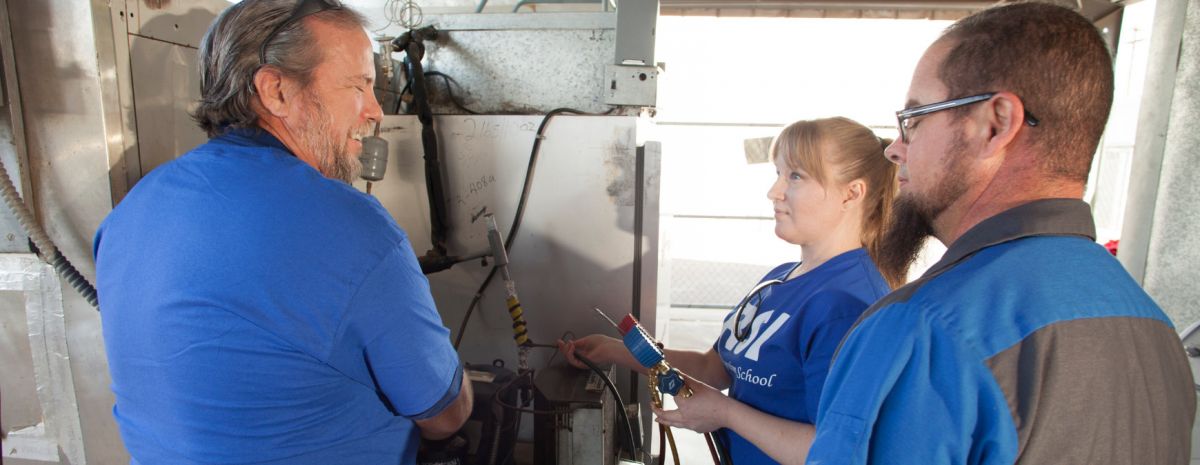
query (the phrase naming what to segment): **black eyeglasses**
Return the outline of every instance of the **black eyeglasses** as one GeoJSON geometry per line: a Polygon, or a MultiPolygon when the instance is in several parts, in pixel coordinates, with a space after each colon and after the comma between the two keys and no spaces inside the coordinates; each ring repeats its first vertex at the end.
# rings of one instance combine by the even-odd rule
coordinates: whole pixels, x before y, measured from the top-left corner
{"type": "Polygon", "coordinates": [[[764,298],[761,293],[769,287],[782,283],[784,281],[777,279],[771,279],[760,283],[753,288],[741,301],[736,308],[736,314],[734,324],[734,335],[737,341],[741,342],[746,340],[749,336],[750,330],[754,319],[757,315],[758,306],[761,305],[764,298]],[[742,325],[743,313],[747,305],[751,305],[753,313],[744,327],[742,325]],[[750,303],[755,300],[756,302],[750,303]]]}
{"type": "Polygon", "coordinates": [[[266,65],[266,51],[268,46],[278,33],[288,26],[300,20],[309,15],[328,10],[337,10],[342,8],[342,3],[338,0],[300,0],[293,9],[291,15],[285,20],[272,29],[260,46],[260,65],[266,65]]]}
{"type": "MultiPolygon", "coordinates": [[[[997,93],[988,93],[965,97],[904,109],[896,112],[900,138],[905,144],[909,143],[909,132],[913,128],[910,124],[911,119],[920,116],[988,100],[997,93]]],[[[1024,113],[1024,122],[1031,127],[1035,127],[1041,122],[1027,110],[1024,113]]]]}

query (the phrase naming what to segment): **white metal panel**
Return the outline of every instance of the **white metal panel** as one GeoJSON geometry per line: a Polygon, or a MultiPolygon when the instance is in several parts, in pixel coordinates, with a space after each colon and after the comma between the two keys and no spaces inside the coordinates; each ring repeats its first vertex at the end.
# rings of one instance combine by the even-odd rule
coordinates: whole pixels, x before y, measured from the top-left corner
{"type": "MultiPolygon", "coordinates": [[[[578,335],[613,331],[609,325],[591,314],[591,307],[600,307],[616,318],[632,309],[636,265],[641,265],[641,284],[656,282],[656,259],[647,265],[635,262],[636,168],[635,117],[557,117],[548,125],[524,218],[509,256],[511,268],[525,312],[530,336],[536,342],[551,343],[568,330],[578,335]]],[[[442,151],[450,213],[450,254],[467,256],[487,251],[486,230],[480,214],[493,213],[505,234],[510,228],[540,116],[444,116],[436,118],[442,151]]],[[[374,193],[408,233],[419,256],[430,247],[418,123],[412,116],[389,116],[384,119],[383,135],[391,144],[386,179],[374,185],[374,193]]],[[[505,306],[503,285],[497,278],[488,289],[466,332],[461,352],[465,362],[482,363],[501,358],[514,367],[516,351],[505,306]]],[[[476,289],[488,272],[475,261],[429,276],[434,295],[446,325],[455,332],[476,289]]],[[[643,254],[657,255],[657,189],[649,191],[644,203],[653,207],[643,218],[643,254]]],[[[658,174],[657,150],[652,152],[647,163],[647,183],[656,187],[658,174]]],[[[653,322],[654,293],[643,288],[643,318],[653,322]]],[[[533,366],[537,367],[550,353],[534,353],[533,366]]]]}
{"type": "MultiPolygon", "coordinates": [[[[115,81],[111,21],[108,2],[68,0],[8,1],[17,76],[20,86],[31,182],[31,205],[49,236],[86,278],[94,279],[94,264],[91,259],[91,236],[112,207],[108,156],[122,151],[120,117],[115,81]]],[[[62,307],[71,354],[69,361],[87,461],[94,463],[121,463],[129,461],[111,414],[112,400],[98,313],[73,290],[62,294],[62,307]]]]}
{"type": "Polygon", "coordinates": [[[137,0],[115,1],[108,10],[111,27],[106,32],[111,38],[102,36],[102,31],[97,32],[98,43],[112,43],[112,59],[106,62],[112,65],[112,70],[106,70],[106,75],[110,74],[108,88],[114,90],[106,95],[111,104],[114,123],[110,131],[110,154],[108,158],[111,196],[113,205],[118,203],[141,176],[140,161],[138,150],[132,78],[130,71],[129,40],[133,37],[128,31],[136,30],[137,22],[130,19],[125,3],[131,3],[137,0]]]}
{"type": "MultiPolygon", "coordinates": [[[[58,463],[60,455],[71,464],[82,465],[86,463],[80,418],[67,343],[67,334],[60,283],[52,268],[31,254],[0,254],[0,291],[19,291],[24,297],[23,313],[27,334],[23,335],[28,344],[28,361],[5,360],[5,366],[11,363],[32,365],[37,404],[40,408],[40,418],[37,424],[26,427],[15,425],[18,429],[0,432],[0,437],[4,437],[1,456],[13,459],[22,459],[58,463]]],[[[12,316],[11,309],[6,309],[2,321],[9,321],[12,316]]]]}
{"type": "Polygon", "coordinates": [[[140,178],[156,167],[175,158],[206,141],[208,137],[192,120],[189,114],[199,100],[199,75],[196,49],[136,36],[130,36],[130,60],[140,159],[140,178]]]}
{"type": "Polygon", "coordinates": [[[128,31],[145,37],[172,43],[196,49],[203,35],[215,18],[217,13],[230,6],[231,2],[224,0],[195,0],[181,1],[159,0],[126,0],[129,13],[135,23],[128,31]]]}
{"type": "MultiPolygon", "coordinates": [[[[28,198],[29,174],[28,159],[26,151],[21,99],[17,78],[7,1],[0,0],[0,64],[3,75],[0,79],[4,88],[0,90],[3,96],[0,109],[0,162],[3,162],[13,184],[24,200],[28,198]]],[[[28,236],[17,220],[16,216],[6,208],[0,214],[0,252],[29,252],[28,236]]]]}

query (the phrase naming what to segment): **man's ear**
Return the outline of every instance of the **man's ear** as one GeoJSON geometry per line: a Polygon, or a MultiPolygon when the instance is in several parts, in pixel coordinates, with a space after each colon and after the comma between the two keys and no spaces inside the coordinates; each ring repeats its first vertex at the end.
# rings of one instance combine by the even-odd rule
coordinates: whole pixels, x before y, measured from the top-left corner
{"type": "Polygon", "coordinates": [[[265,111],[273,116],[282,118],[288,115],[291,95],[291,82],[287,79],[275,68],[268,66],[264,66],[255,73],[253,83],[260,103],[265,111]]]}
{"type": "Polygon", "coordinates": [[[999,92],[985,104],[987,111],[982,129],[986,131],[986,156],[1007,152],[1019,133],[1024,127],[1024,110],[1023,103],[1018,96],[1010,92],[999,92]]]}

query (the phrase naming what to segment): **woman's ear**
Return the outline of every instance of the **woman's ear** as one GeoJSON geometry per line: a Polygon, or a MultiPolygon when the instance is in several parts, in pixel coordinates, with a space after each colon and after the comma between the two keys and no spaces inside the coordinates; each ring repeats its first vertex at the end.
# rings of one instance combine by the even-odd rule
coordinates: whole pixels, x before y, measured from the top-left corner
{"type": "Polygon", "coordinates": [[[866,182],[862,179],[856,179],[848,182],[843,191],[843,198],[842,207],[843,211],[849,210],[854,204],[861,203],[865,197],[867,187],[866,182]]]}

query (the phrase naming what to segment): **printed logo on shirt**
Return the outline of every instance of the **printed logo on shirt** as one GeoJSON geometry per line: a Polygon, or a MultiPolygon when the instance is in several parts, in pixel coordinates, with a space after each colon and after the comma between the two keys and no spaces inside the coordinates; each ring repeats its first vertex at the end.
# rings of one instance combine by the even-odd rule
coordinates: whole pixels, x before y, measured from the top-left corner
{"type": "Polygon", "coordinates": [[[773,382],[779,374],[775,373],[768,375],[758,375],[754,374],[753,368],[744,368],[725,362],[724,364],[729,372],[733,374],[738,380],[764,387],[773,387],[773,382]]]}
{"type": "Polygon", "coordinates": [[[754,315],[748,336],[745,340],[739,342],[735,336],[736,315],[732,315],[726,320],[721,335],[725,338],[724,349],[736,355],[745,352],[744,358],[758,362],[760,349],[790,318],[789,314],[772,310],[760,313],[757,312],[757,307],[753,305],[747,305],[743,312],[744,315],[754,315]],[[779,316],[764,329],[764,325],[778,312],[779,316]]]}

